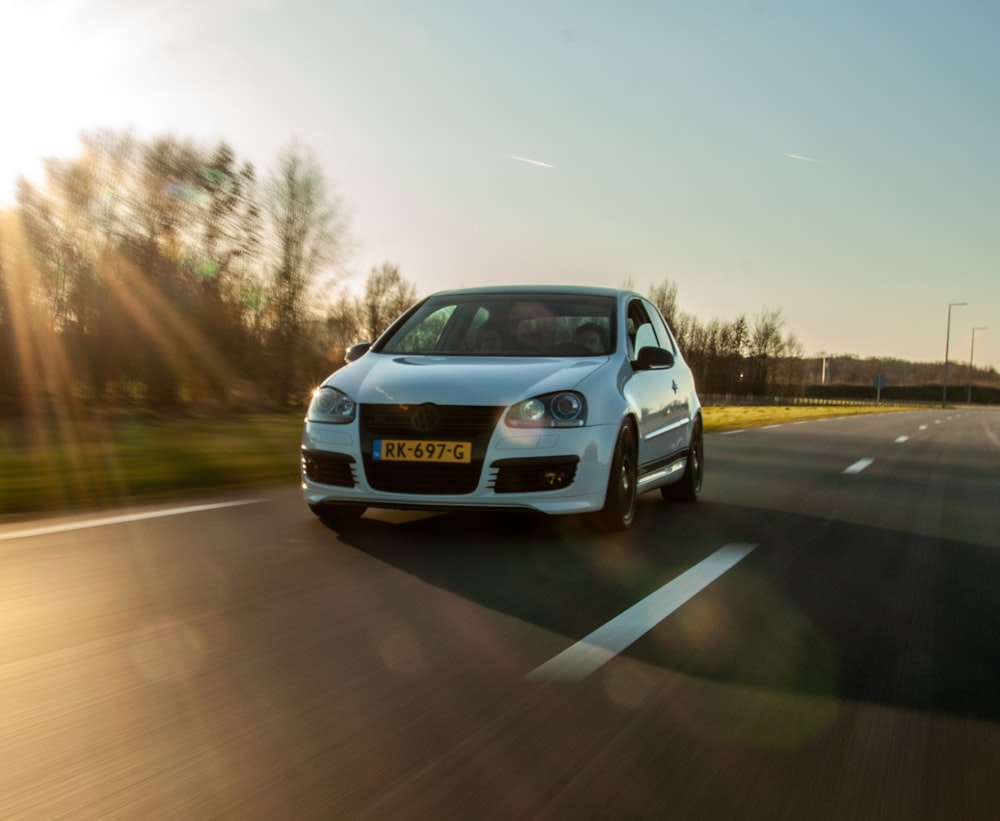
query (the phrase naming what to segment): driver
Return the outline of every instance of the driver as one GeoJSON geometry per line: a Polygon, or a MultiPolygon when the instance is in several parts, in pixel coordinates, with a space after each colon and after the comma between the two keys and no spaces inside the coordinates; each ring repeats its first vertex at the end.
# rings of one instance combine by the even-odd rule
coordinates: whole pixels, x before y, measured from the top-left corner
{"type": "Polygon", "coordinates": [[[595,322],[587,322],[577,328],[574,337],[575,341],[595,354],[604,354],[607,350],[607,342],[604,328],[595,322]]]}

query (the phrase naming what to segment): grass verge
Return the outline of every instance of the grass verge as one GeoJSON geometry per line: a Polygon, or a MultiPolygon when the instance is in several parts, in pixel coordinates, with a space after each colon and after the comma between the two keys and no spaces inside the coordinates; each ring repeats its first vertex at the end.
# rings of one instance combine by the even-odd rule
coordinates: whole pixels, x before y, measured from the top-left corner
{"type": "Polygon", "coordinates": [[[856,415],[914,410],[912,406],[825,405],[821,406],[802,405],[804,406],[708,406],[703,409],[704,430],[717,432],[777,424],[856,415]]]}
{"type": "Polygon", "coordinates": [[[110,507],[133,503],[175,499],[207,489],[224,489],[296,482],[298,477],[298,453],[303,414],[299,413],[231,417],[220,419],[151,420],[130,418],[107,421],[66,422],[42,427],[8,423],[0,424],[0,514],[110,507]]]}

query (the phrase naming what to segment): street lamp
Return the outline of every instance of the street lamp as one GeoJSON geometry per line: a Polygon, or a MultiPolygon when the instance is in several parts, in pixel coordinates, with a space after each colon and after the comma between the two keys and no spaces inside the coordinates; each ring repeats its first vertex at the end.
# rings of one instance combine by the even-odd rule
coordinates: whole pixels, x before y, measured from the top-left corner
{"type": "Polygon", "coordinates": [[[957,302],[955,303],[949,303],[948,310],[948,318],[946,340],[946,351],[944,364],[943,383],[943,389],[942,408],[945,408],[947,403],[947,389],[948,363],[950,340],[950,331],[951,311],[952,307],[963,306],[969,305],[967,302],[957,302]]]}
{"type": "Polygon", "coordinates": [[[977,326],[972,328],[972,340],[970,352],[969,377],[968,396],[968,404],[972,405],[973,364],[974,356],[975,335],[977,330],[987,330],[986,326],[977,326]]]}

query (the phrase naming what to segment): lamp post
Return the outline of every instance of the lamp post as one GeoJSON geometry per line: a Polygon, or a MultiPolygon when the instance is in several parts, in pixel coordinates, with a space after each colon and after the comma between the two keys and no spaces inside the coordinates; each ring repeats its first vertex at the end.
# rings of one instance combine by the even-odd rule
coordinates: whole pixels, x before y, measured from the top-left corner
{"type": "Polygon", "coordinates": [[[969,375],[968,398],[968,404],[972,405],[973,364],[974,354],[975,335],[977,330],[987,330],[986,326],[977,326],[972,328],[972,340],[970,352],[969,375]]]}
{"type": "Polygon", "coordinates": [[[949,303],[948,310],[948,318],[946,338],[946,351],[944,364],[943,383],[943,389],[942,408],[945,408],[947,403],[947,389],[948,367],[948,362],[950,342],[950,331],[951,311],[952,307],[963,306],[969,305],[967,302],[958,302],[954,303],[949,303]]]}

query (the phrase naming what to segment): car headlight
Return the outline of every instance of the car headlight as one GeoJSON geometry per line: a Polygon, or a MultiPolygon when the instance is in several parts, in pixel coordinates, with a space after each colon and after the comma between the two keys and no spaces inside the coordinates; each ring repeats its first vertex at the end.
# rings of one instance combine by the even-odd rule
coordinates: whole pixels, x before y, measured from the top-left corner
{"type": "Polygon", "coordinates": [[[340,424],[352,422],[356,414],[357,404],[346,394],[335,388],[326,386],[315,389],[307,413],[307,421],[340,424]]]}
{"type": "Polygon", "coordinates": [[[566,391],[548,394],[524,400],[511,407],[505,419],[507,425],[513,427],[582,427],[586,421],[586,401],[580,393],[566,391]]]}

